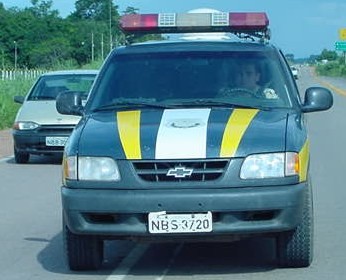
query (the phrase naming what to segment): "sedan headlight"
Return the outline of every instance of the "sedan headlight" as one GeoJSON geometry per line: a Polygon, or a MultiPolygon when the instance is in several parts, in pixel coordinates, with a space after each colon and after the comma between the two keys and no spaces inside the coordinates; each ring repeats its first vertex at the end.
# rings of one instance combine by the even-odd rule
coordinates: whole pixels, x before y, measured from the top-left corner
{"type": "Polygon", "coordinates": [[[281,178],[286,176],[299,175],[299,157],[297,153],[291,152],[286,153],[277,153],[259,154],[251,155],[246,157],[241,168],[240,175],[241,179],[253,179],[276,178],[281,178]]]}
{"type": "Polygon", "coordinates": [[[68,179],[75,180],[110,181],[120,181],[120,175],[118,167],[116,162],[112,158],[104,157],[78,157],[74,156],[72,157],[64,157],[63,164],[63,180],[68,179]]]}
{"type": "Polygon", "coordinates": [[[33,130],[39,127],[39,124],[35,123],[36,122],[26,121],[21,121],[19,122],[15,122],[13,125],[13,129],[18,130],[33,130]]]}

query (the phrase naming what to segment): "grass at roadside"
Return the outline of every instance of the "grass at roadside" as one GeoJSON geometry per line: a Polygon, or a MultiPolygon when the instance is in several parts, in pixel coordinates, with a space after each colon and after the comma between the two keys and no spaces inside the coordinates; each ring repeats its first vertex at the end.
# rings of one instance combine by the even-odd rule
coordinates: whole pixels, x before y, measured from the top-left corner
{"type": "Polygon", "coordinates": [[[346,77],[346,65],[343,59],[338,61],[331,61],[325,64],[321,64],[317,65],[316,70],[317,73],[322,76],[339,77],[346,77]]]}
{"type": "Polygon", "coordinates": [[[16,114],[21,104],[14,103],[13,96],[18,95],[25,95],[28,91],[32,85],[35,79],[30,80],[18,79],[16,80],[0,80],[0,129],[10,128],[12,125],[16,114]]]}

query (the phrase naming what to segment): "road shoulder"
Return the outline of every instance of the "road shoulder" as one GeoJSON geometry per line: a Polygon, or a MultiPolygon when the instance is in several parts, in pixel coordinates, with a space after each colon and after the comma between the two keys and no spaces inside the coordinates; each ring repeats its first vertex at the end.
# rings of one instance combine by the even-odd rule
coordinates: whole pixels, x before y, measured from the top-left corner
{"type": "Polygon", "coordinates": [[[11,129],[8,129],[4,130],[0,130],[0,159],[6,157],[13,155],[13,141],[11,131],[11,129]]]}

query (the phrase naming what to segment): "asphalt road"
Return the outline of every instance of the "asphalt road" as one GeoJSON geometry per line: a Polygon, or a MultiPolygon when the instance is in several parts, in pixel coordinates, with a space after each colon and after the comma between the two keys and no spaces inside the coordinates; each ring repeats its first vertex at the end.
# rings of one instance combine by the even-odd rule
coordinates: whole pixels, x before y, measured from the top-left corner
{"type": "Polygon", "coordinates": [[[0,279],[13,280],[82,279],[107,280],[153,279],[157,280],[166,279],[257,279],[261,280],[282,279],[314,279],[342,280],[346,278],[346,240],[345,236],[346,228],[346,189],[344,176],[346,168],[346,152],[344,148],[346,141],[345,125],[346,113],[346,97],[341,95],[346,88],[346,84],[343,80],[333,84],[332,80],[321,81],[312,77],[308,69],[303,69],[298,83],[303,92],[309,85],[316,86],[327,82],[339,92],[334,94],[335,105],[329,112],[312,113],[308,115],[311,146],[311,173],[313,181],[315,216],[315,257],[313,263],[309,268],[299,269],[277,269],[274,262],[274,243],[269,239],[261,239],[245,240],[233,243],[185,244],[136,244],[129,242],[107,242],[105,255],[106,261],[102,270],[95,272],[71,272],[67,269],[63,259],[61,227],[60,182],[61,173],[60,158],[45,158],[35,157],[28,165],[16,165],[12,158],[0,159],[0,279]]]}

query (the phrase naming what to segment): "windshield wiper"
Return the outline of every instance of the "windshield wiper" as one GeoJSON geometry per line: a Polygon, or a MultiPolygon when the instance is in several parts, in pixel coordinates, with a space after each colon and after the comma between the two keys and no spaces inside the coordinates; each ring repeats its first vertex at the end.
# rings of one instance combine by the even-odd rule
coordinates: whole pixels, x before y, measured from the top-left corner
{"type": "Polygon", "coordinates": [[[150,108],[169,109],[173,109],[191,107],[212,107],[235,108],[253,109],[266,110],[271,110],[271,108],[258,106],[253,106],[222,101],[218,101],[207,99],[194,99],[196,100],[182,101],[171,103],[158,103],[154,101],[153,102],[145,101],[117,101],[112,103],[106,104],[95,109],[92,111],[101,111],[112,110],[122,108],[127,108],[125,109],[134,108],[150,108]]]}
{"type": "Polygon", "coordinates": [[[236,108],[255,109],[266,110],[270,110],[271,108],[259,106],[256,106],[241,104],[234,103],[222,101],[218,101],[206,99],[195,99],[197,100],[184,101],[174,105],[186,106],[193,107],[203,106],[210,107],[217,107],[232,108],[236,108]]]}
{"type": "Polygon", "coordinates": [[[36,97],[32,97],[28,100],[55,100],[56,98],[57,97],[49,96],[34,96],[36,97]]]}
{"type": "Polygon", "coordinates": [[[172,108],[176,108],[173,106],[167,105],[155,102],[139,101],[119,101],[107,104],[106,104],[95,109],[93,110],[96,111],[111,110],[121,108],[135,108],[139,107],[152,108],[158,108],[163,109],[172,108]]]}

